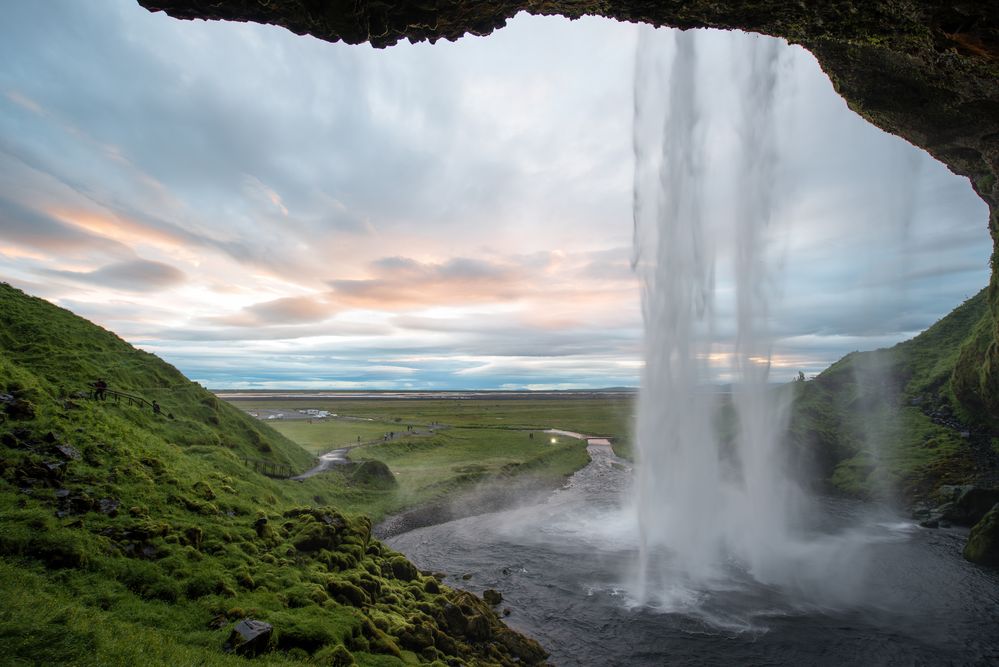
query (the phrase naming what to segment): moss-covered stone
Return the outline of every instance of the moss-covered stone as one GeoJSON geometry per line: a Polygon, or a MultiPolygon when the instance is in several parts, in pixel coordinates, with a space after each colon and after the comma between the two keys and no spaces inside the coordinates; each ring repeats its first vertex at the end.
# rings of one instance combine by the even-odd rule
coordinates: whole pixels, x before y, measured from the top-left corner
{"type": "Polygon", "coordinates": [[[999,504],[997,504],[972,528],[967,542],[963,552],[964,557],[969,561],[983,565],[999,566],[999,504]]]}
{"type": "Polygon", "coordinates": [[[420,576],[417,568],[404,557],[400,555],[396,555],[391,557],[388,561],[388,565],[390,569],[391,575],[398,579],[405,581],[411,581],[416,579],[420,576]]]}

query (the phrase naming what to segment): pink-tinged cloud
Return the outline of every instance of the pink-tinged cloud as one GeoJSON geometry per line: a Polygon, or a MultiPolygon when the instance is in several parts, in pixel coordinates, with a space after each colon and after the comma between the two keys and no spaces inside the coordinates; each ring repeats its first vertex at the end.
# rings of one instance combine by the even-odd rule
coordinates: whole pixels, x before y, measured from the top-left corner
{"type": "Polygon", "coordinates": [[[235,327],[264,327],[274,325],[301,324],[320,322],[334,316],[338,311],[336,305],[329,303],[322,294],[316,295],[280,298],[251,305],[233,314],[208,318],[205,320],[211,324],[235,327]]]}
{"type": "Polygon", "coordinates": [[[47,274],[74,281],[119,290],[134,292],[145,292],[161,290],[179,285],[187,280],[187,276],[181,271],[172,266],[159,262],[143,260],[135,260],[110,264],[92,271],[46,270],[47,274]]]}
{"type": "Polygon", "coordinates": [[[63,256],[85,251],[89,253],[100,252],[106,255],[122,257],[135,256],[130,247],[116,240],[96,235],[86,230],[62,222],[42,212],[9,199],[0,197],[0,234],[6,247],[16,247],[29,248],[47,253],[58,253],[63,256]]]}
{"type": "Polygon", "coordinates": [[[530,292],[528,280],[514,267],[470,258],[454,258],[443,263],[426,263],[403,257],[391,257],[378,260],[370,265],[374,278],[355,280],[335,280],[328,282],[333,289],[331,298],[342,304],[356,308],[379,310],[413,309],[434,306],[505,302],[515,301],[530,292]]]}
{"type": "Polygon", "coordinates": [[[82,209],[73,209],[62,207],[50,207],[45,212],[56,220],[92,234],[132,245],[149,245],[165,250],[180,250],[188,247],[188,241],[177,235],[165,230],[146,225],[121,215],[96,212],[82,209]]]}

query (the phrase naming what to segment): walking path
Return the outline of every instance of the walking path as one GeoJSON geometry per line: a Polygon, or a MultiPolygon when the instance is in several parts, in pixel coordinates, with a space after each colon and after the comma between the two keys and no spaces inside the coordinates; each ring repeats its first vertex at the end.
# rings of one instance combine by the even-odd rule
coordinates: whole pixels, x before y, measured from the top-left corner
{"type": "Polygon", "coordinates": [[[293,481],[303,481],[315,475],[330,469],[335,466],[348,464],[347,454],[351,448],[348,447],[344,448],[336,449],[319,456],[319,463],[315,466],[299,475],[288,478],[293,481]]]}
{"type": "Polygon", "coordinates": [[[612,444],[608,438],[600,436],[595,436],[587,435],[575,432],[558,429],[548,429],[543,432],[550,434],[560,435],[586,441],[588,449],[592,447],[604,447],[611,448],[612,444]]]}
{"type": "Polygon", "coordinates": [[[436,431],[448,428],[444,425],[437,424],[429,426],[426,430],[416,429],[398,432],[391,438],[384,437],[358,443],[353,443],[330,451],[318,457],[318,464],[312,468],[298,475],[288,478],[294,481],[302,481],[334,467],[353,463],[347,457],[349,451],[360,447],[394,441],[396,437],[409,436],[426,436],[433,435],[436,431]]]}
{"type": "MultiPolygon", "coordinates": [[[[351,449],[384,442],[381,438],[371,441],[350,445],[332,450],[320,456],[316,466],[298,475],[288,478],[294,481],[302,481],[338,466],[352,463],[348,458],[348,453],[351,449]]],[[[586,441],[588,450],[591,455],[598,453],[603,454],[610,450],[612,446],[610,440],[606,437],[586,435],[581,433],[557,429],[545,429],[544,433],[552,435],[560,435],[586,441]]],[[[419,436],[432,435],[435,431],[448,427],[444,425],[435,425],[424,431],[417,430],[402,433],[398,435],[419,436]]]]}

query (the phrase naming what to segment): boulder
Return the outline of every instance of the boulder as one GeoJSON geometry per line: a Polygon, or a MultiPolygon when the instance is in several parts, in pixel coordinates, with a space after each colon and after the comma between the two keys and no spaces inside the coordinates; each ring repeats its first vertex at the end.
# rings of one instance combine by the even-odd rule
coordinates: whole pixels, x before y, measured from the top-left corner
{"type": "Polygon", "coordinates": [[[951,502],[940,508],[942,512],[942,518],[960,525],[973,525],[980,521],[990,510],[995,504],[999,503],[999,488],[984,488],[972,486],[962,486],[960,487],[951,487],[951,502]]]}
{"type": "Polygon", "coordinates": [[[265,651],[268,647],[273,631],[273,625],[262,621],[251,619],[243,619],[235,626],[223,648],[228,652],[233,652],[246,656],[255,656],[265,651]]]}
{"type": "Polygon", "coordinates": [[[418,578],[419,572],[415,566],[402,556],[395,556],[389,562],[392,574],[397,579],[404,581],[412,581],[418,578]]]}
{"type": "Polygon", "coordinates": [[[443,609],[443,613],[446,626],[451,632],[463,634],[467,628],[468,623],[466,618],[458,606],[451,603],[446,603],[443,609]]]}
{"type": "Polygon", "coordinates": [[[502,594],[494,589],[486,589],[483,593],[483,598],[486,603],[493,607],[499,605],[503,599],[502,594]]]}
{"type": "Polygon", "coordinates": [[[544,649],[539,642],[515,632],[502,626],[497,633],[497,639],[518,662],[529,665],[543,665],[549,654],[544,649]]]}
{"type": "Polygon", "coordinates": [[[113,518],[117,516],[120,503],[118,499],[111,497],[106,497],[98,500],[98,508],[100,512],[113,518]]]}
{"type": "Polygon", "coordinates": [[[964,558],[971,562],[983,565],[999,566],[999,504],[996,504],[980,521],[973,526],[963,552],[964,558]]]}
{"type": "Polygon", "coordinates": [[[79,460],[81,456],[78,450],[69,445],[61,444],[57,444],[54,448],[55,452],[64,459],[68,461],[73,460],[79,460]]]}

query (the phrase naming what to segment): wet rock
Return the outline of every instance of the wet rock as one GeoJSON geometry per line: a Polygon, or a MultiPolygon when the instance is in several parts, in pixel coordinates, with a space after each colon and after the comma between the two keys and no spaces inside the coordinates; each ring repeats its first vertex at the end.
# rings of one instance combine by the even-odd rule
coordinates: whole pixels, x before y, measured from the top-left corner
{"type": "Polygon", "coordinates": [[[99,505],[86,491],[61,488],[56,490],[55,495],[58,509],[55,514],[61,518],[71,515],[80,515],[97,509],[99,505]]]}
{"type": "Polygon", "coordinates": [[[113,518],[117,516],[118,512],[118,508],[120,505],[120,501],[111,497],[100,498],[98,502],[98,508],[100,512],[113,518]]]}
{"type": "Polygon", "coordinates": [[[273,633],[273,626],[268,623],[253,619],[243,619],[234,628],[223,648],[228,652],[232,652],[245,656],[256,656],[263,652],[267,649],[273,633]]]}
{"type": "Polygon", "coordinates": [[[973,526],[963,552],[964,558],[972,562],[983,565],[999,566],[999,503],[989,510],[980,521],[973,526]]]}
{"type": "Polygon", "coordinates": [[[467,617],[467,627],[464,634],[470,639],[474,641],[484,641],[492,638],[492,628],[488,618],[485,614],[475,613],[467,617]]]}
{"type": "Polygon", "coordinates": [[[37,463],[30,461],[25,461],[14,470],[15,477],[20,487],[28,489],[38,486],[60,487],[64,475],[65,463],[61,462],[46,461],[41,463],[37,463]]]}
{"type": "Polygon", "coordinates": [[[473,575],[470,573],[466,573],[461,576],[461,580],[467,581],[471,579],[473,575]]]}
{"type": "Polygon", "coordinates": [[[459,607],[451,603],[445,603],[443,611],[444,619],[447,627],[452,633],[463,634],[467,627],[467,620],[459,607]]]}
{"type": "Polygon", "coordinates": [[[920,527],[931,529],[936,529],[940,527],[939,518],[931,518],[921,521],[919,524],[920,527]]]}
{"type": "Polygon", "coordinates": [[[54,447],[54,451],[63,458],[68,461],[73,460],[79,460],[81,456],[80,452],[70,445],[61,444],[54,447]]]}
{"type": "Polygon", "coordinates": [[[510,608],[505,608],[502,610],[502,614],[505,618],[506,617],[510,616],[512,612],[510,608]]]}
{"type": "Polygon", "coordinates": [[[41,464],[44,469],[48,472],[48,476],[53,479],[57,478],[61,479],[64,473],[65,467],[65,462],[53,461],[46,461],[41,464]]]}
{"type": "Polygon", "coordinates": [[[549,655],[537,641],[519,634],[505,627],[501,627],[497,632],[496,639],[502,645],[522,664],[535,665],[545,664],[545,660],[549,655]]]}
{"type": "Polygon", "coordinates": [[[486,589],[483,593],[483,598],[486,603],[493,607],[499,605],[503,599],[502,594],[494,589],[486,589]]]}
{"type": "Polygon", "coordinates": [[[980,521],[991,509],[995,504],[999,503],[999,488],[985,488],[970,486],[952,487],[951,493],[952,501],[947,507],[941,507],[941,517],[956,524],[963,525],[973,525],[980,521]]]}

